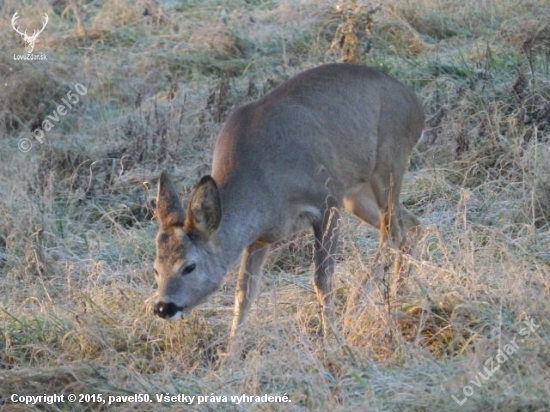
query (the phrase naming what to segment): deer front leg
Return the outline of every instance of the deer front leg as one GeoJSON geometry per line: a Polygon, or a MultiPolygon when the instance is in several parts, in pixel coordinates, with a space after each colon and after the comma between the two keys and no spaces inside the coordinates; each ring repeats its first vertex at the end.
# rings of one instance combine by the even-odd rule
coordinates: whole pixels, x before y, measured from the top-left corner
{"type": "Polygon", "coordinates": [[[244,322],[252,302],[258,293],[262,270],[269,248],[269,244],[255,242],[246,248],[243,254],[237,281],[234,312],[234,317],[230,335],[230,340],[234,340],[239,328],[244,322]]]}
{"type": "Polygon", "coordinates": [[[334,255],[337,249],[340,219],[340,215],[338,209],[334,206],[327,208],[323,215],[321,222],[315,223],[313,225],[315,240],[314,275],[314,281],[317,297],[322,308],[322,314],[323,332],[325,336],[330,332],[334,319],[334,281],[333,277],[335,262],[334,255]]]}

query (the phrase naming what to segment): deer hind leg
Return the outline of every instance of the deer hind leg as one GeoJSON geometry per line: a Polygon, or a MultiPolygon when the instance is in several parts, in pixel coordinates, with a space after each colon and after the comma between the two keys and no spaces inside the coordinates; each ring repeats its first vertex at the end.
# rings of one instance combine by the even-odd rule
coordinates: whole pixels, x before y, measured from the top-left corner
{"type": "Polygon", "coordinates": [[[362,282],[366,287],[367,291],[375,290],[388,275],[387,270],[392,266],[398,283],[402,277],[404,272],[403,257],[402,253],[395,253],[389,250],[388,246],[408,254],[410,248],[416,237],[411,235],[419,233],[420,224],[417,218],[400,204],[399,199],[400,182],[392,182],[391,174],[384,174],[389,178],[384,180],[375,175],[371,181],[360,184],[348,190],[344,199],[344,207],[362,220],[380,230],[380,245],[375,259],[377,263],[370,274],[366,275],[362,282]],[[391,255],[393,259],[387,259],[391,255]]]}
{"type": "Polygon", "coordinates": [[[381,233],[381,245],[384,245],[387,240],[389,241],[389,246],[398,249],[403,252],[408,252],[411,246],[411,241],[414,241],[420,228],[420,221],[400,203],[399,198],[401,187],[401,180],[392,182],[393,175],[389,175],[389,181],[382,186],[374,184],[375,190],[380,207],[381,215],[380,229],[381,233]]]}
{"type": "Polygon", "coordinates": [[[367,182],[368,183],[362,183],[353,187],[347,191],[343,201],[345,209],[352,213],[365,222],[378,229],[380,228],[381,220],[380,206],[379,205],[371,184],[367,182]]]}
{"type": "Polygon", "coordinates": [[[322,310],[323,333],[327,335],[331,329],[334,319],[334,281],[333,277],[335,262],[334,255],[337,249],[340,221],[340,215],[335,201],[328,200],[321,220],[313,223],[313,227],[315,240],[314,257],[314,279],[315,289],[319,303],[321,304],[322,310]]]}
{"type": "Polygon", "coordinates": [[[417,218],[400,204],[399,199],[400,182],[383,182],[379,179],[374,178],[370,182],[362,183],[348,190],[344,199],[344,205],[346,209],[362,220],[380,230],[380,243],[381,247],[385,246],[389,241],[390,246],[404,250],[407,248],[407,233],[416,230],[420,224],[417,218]]]}
{"type": "Polygon", "coordinates": [[[269,250],[269,244],[259,242],[255,242],[246,248],[243,254],[237,281],[237,285],[235,298],[234,317],[230,336],[230,340],[234,339],[237,333],[238,329],[244,322],[250,308],[251,304],[258,292],[261,279],[261,272],[269,250]]]}

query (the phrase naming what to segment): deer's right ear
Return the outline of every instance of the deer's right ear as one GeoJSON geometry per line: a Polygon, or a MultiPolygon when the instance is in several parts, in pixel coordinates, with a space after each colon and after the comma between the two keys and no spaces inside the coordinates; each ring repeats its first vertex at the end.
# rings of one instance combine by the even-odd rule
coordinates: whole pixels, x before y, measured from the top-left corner
{"type": "Polygon", "coordinates": [[[159,220],[162,229],[165,230],[173,226],[183,226],[185,219],[185,213],[179,197],[166,171],[162,171],[159,182],[158,193],[156,203],[156,214],[159,220]]]}

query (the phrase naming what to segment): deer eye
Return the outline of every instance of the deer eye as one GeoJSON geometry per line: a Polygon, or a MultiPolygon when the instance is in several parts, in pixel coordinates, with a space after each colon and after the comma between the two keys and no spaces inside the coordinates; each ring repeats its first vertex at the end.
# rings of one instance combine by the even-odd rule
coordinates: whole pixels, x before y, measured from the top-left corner
{"type": "Polygon", "coordinates": [[[196,267],[196,264],[193,263],[185,267],[182,271],[182,275],[186,275],[194,271],[196,267]]]}
{"type": "Polygon", "coordinates": [[[153,269],[154,273],[157,278],[158,276],[158,272],[154,267],[153,269]]]}

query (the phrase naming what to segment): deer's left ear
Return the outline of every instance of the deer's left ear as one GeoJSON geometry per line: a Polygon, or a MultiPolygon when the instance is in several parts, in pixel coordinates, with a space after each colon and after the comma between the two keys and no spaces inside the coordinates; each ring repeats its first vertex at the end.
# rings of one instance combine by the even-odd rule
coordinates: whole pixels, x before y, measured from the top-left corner
{"type": "Polygon", "coordinates": [[[189,206],[185,223],[185,228],[186,232],[194,232],[208,238],[220,225],[222,215],[221,206],[221,202],[218,188],[216,183],[212,177],[208,175],[201,178],[194,191],[189,206]]]}

